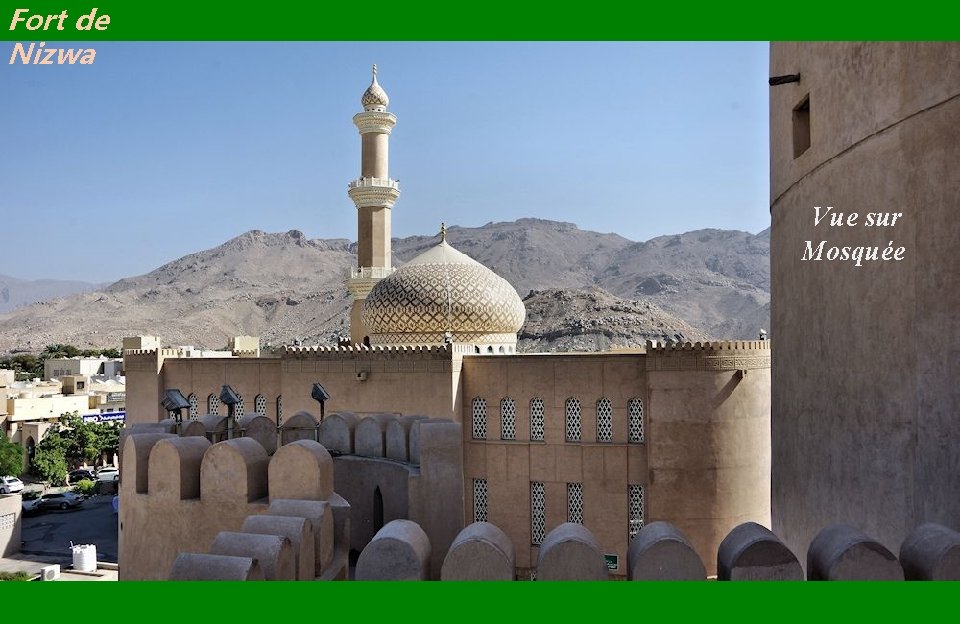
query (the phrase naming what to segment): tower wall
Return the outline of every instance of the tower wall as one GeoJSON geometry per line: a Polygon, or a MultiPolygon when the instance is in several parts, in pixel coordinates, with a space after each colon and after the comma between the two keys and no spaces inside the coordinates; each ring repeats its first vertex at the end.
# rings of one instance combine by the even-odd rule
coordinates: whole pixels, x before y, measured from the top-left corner
{"type": "Polygon", "coordinates": [[[770,88],[772,335],[777,345],[773,371],[772,422],[773,448],[773,528],[795,552],[802,552],[818,529],[829,522],[847,522],[878,538],[888,548],[894,549],[914,525],[933,520],[957,528],[960,515],[955,476],[960,472],[960,383],[960,266],[958,262],[960,171],[960,47],[957,43],[772,43],[769,75],[800,74],[800,82],[770,88]],[[865,262],[860,268],[848,261],[802,261],[806,240],[836,246],[906,247],[902,261],[865,262]],[[795,157],[794,107],[809,95],[809,148],[795,157]],[[814,226],[814,205],[861,215],[858,226],[814,226]],[[903,215],[893,227],[863,227],[866,213],[899,211],[903,215]]]}
{"type": "Polygon", "coordinates": [[[649,397],[648,414],[649,519],[669,521],[683,532],[706,565],[709,574],[715,574],[715,553],[721,540],[736,525],[749,521],[770,526],[770,341],[744,341],[696,344],[679,347],[648,348],[646,372],[649,397]]]}

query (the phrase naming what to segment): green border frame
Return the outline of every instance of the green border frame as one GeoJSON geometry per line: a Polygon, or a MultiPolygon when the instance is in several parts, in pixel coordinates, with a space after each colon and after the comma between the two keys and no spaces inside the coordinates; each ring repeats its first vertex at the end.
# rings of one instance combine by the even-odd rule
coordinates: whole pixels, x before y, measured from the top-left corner
{"type": "Polygon", "coordinates": [[[163,2],[139,0],[63,0],[2,0],[0,39],[7,41],[105,41],[266,40],[287,41],[334,40],[393,41],[438,40],[847,40],[960,40],[960,3],[923,1],[901,6],[819,0],[785,4],[750,0],[733,3],[701,0],[688,0],[680,4],[612,0],[592,6],[489,0],[475,3],[399,0],[360,3],[296,0],[274,3],[174,0],[163,2]],[[16,8],[30,8],[30,14],[69,14],[63,31],[27,31],[22,23],[12,32],[8,29],[16,8]],[[75,21],[94,7],[112,18],[106,31],[76,31],[75,21]]]}
{"type": "MultiPolygon", "coordinates": [[[[613,1],[590,7],[494,1],[470,4],[401,1],[337,4],[300,0],[277,3],[186,1],[91,0],[87,2],[38,0],[2,0],[2,41],[134,41],[507,40],[541,41],[600,40],[960,40],[960,2],[922,2],[900,7],[817,0],[786,5],[754,0],[734,4],[693,0],[677,5],[613,1]],[[64,31],[8,30],[16,8],[29,8],[31,13],[68,13],[64,31]],[[76,31],[72,23],[95,7],[112,18],[105,31],[76,31]]],[[[674,619],[769,621],[800,619],[810,621],[911,619],[951,608],[960,591],[959,583],[384,583],[260,583],[0,583],[3,614],[10,619],[58,618],[132,621],[207,620],[268,621],[298,619],[381,619],[400,622],[489,622],[505,614],[511,619],[572,621],[674,619]]]]}

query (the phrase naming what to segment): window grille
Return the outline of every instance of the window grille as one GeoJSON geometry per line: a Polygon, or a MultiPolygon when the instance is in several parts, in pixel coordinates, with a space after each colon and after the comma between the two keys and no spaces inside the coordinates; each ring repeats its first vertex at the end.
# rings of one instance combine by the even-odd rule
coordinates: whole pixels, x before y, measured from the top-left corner
{"type": "Polygon", "coordinates": [[[583,492],[582,483],[567,483],[567,522],[583,523],[583,492]]]}
{"type": "Polygon", "coordinates": [[[257,395],[255,398],[255,412],[263,416],[266,416],[266,407],[267,403],[266,398],[262,395],[257,395]]]}
{"type": "Polygon", "coordinates": [[[515,401],[508,397],[501,400],[500,404],[501,416],[501,439],[506,440],[516,440],[516,412],[515,401]]]}
{"type": "Polygon", "coordinates": [[[234,415],[236,420],[240,420],[244,413],[244,401],[242,395],[237,394],[238,401],[235,407],[235,411],[234,415]]]}
{"type": "Polygon", "coordinates": [[[628,533],[628,541],[632,540],[644,526],[644,489],[642,485],[634,485],[632,484],[628,486],[628,516],[629,520],[628,533]]]}
{"type": "Polygon", "coordinates": [[[486,439],[486,400],[480,397],[475,397],[472,402],[472,427],[474,439],[486,439]]]}
{"type": "Polygon", "coordinates": [[[276,402],[277,416],[277,420],[278,426],[282,425],[283,419],[283,408],[282,395],[278,395],[276,402]]]}
{"type": "Polygon", "coordinates": [[[531,482],[531,540],[532,544],[537,545],[541,544],[545,536],[545,490],[543,482],[531,482]]]}
{"type": "Polygon", "coordinates": [[[473,479],[473,486],[474,510],[474,522],[487,522],[488,493],[488,487],[486,479],[473,479]]]}
{"type": "Polygon", "coordinates": [[[597,419],[597,442],[611,442],[612,438],[612,409],[610,400],[606,398],[600,398],[597,403],[596,413],[597,419]]]}
{"type": "Polygon", "coordinates": [[[208,398],[208,413],[218,415],[220,407],[220,401],[219,396],[215,394],[211,394],[208,398]]]}
{"type": "Polygon", "coordinates": [[[565,420],[566,442],[579,442],[581,438],[581,410],[579,400],[572,398],[568,398],[565,403],[565,420]]]}
{"type": "Polygon", "coordinates": [[[629,443],[644,443],[643,407],[643,403],[641,399],[637,398],[633,398],[628,401],[629,423],[629,443]]]}
{"type": "Polygon", "coordinates": [[[188,397],[189,407],[189,419],[197,419],[199,416],[199,403],[197,398],[195,394],[191,393],[188,397]]]}
{"type": "Polygon", "coordinates": [[[530,403],[530,441],[540,441],[544,440],[544,401],[540,398],[533,398],[530,403]]]}

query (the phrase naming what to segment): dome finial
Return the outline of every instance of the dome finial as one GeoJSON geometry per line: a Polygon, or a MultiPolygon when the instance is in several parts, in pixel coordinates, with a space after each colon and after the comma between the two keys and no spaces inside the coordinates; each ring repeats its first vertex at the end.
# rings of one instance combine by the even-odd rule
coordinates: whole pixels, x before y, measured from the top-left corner
{"type": "Polygon", "coordinates": [[[374,82],[376,81],[377,69],[377,65],[374,63],[372,66],[372,78],[374,82]]]}
{"type": "Polygon", "coordinates": [[[444,242],[446,237],[446,227],[444,222],[442,222],[441,225],[440,232],[441,238],[441,242],[444,242]]]}

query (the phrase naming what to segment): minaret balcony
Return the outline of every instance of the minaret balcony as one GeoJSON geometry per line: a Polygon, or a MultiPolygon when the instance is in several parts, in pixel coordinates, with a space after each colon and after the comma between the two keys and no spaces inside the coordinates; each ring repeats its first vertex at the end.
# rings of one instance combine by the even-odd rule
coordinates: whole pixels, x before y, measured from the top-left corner
{"type": "Polygon", "coordinates": [[[345,273],[345,284],[348,290],[355,299],[365,299],[379,280],[384,278],[393,273],[394,269],[391,267],[349,267],[345,273]]]}
{"type": "Polygon", "coordinates": [[[375,133],[385,134],[389,135],[396,124],[397,118],[393,113],[385,111],[370,110],[355,114],[353,120],[360,134],[375,133]]]}
{"type": "Polygon", "coordinates": [[[399,191],[399,182],[396,180],[388,178],[365,177],[352,181],[348,185],[348,189],[351,189],[365,187],[389,187],[399,191]]]}
{"type": "Polygon", "coordinates": [[[350,279],[382,279],[393,273],[395,269],[391,267],[349,267],[346,272],[345,278],[350,279]]]}
{"type": "Polygon", "coordinates": [[[398,181],[388,178],[365,177],[353,181],[348,184],[348,195],[354,203],[358,209],[364,207],[375,207],[392,208],[400,194],[398,181]]]}

